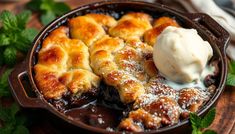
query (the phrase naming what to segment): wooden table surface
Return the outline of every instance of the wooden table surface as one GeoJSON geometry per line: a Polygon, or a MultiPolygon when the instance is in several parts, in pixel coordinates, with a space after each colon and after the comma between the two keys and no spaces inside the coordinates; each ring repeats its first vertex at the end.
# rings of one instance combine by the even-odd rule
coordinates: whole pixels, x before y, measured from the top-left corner
{"type": "MultiPolygon", "coordinates": [[[[219,134],[235,134],[235,87],[226,87],[216,106],[216,118],[210,128],[214,130],[219,134]]],[[[23,111],[29,114],[35,114],[39,116],[39,117],[32,116],[32,124],[34,125],[31,125],[30,132],[34,134],[43,134],[62,133],[67,132],[66,128],[70,129],[71,128],[66,126],[69,124],[67,124],[62,121],[58,119],[53,115],[47,111],[43,110],[27,109],[23,109],[23,111]]],[[[5,9],[17,13],[24,9],[24,5],[29,0],[20,0],[20,2],[0,2],[0,12],[5,9]]],[[[97,1],[101,1],[99,0],[66,0],[68,1],[64,1],[69,4],[72,9],[82,5],[97,1]]],[[[42,25],[39,23],[37,14],[33,14],[28,25],[30,26],[28,27],[34,27],[40,29],[38,30],[42,29],[42,25]]],[[[162,3],[180,10],[185,11],[183,7],[177,3],[172,2],[172,0],[157,0],[156,2],[162,3]]],[[[0,66],[0,75],[2,70],[0,66]]]]}

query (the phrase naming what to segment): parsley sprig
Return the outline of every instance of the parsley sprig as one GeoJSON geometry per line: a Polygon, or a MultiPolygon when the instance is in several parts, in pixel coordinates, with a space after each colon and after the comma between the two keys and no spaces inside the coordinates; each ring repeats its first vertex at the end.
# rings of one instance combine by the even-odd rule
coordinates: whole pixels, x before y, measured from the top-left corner
{"type": "Polygon", "coordinates": [[[20,53],[26,53],[30,47],[33,40],[38,31],[36,29],[32,28],[27,28],[26,30],[26,25],[31,15],[31,12],[27,10],[17,15],[12,14],[10,11],[5,11],[0,12],[0,65],[6,64],[9,65],[14,65],[16,62],[16,55],[20,53]]]}
{"type": "Polygon", "coordinates": [[[216,132],[212,130],[209,129],[205,130],[204,129],[210,126],[214,119],[216,114],[216,112],[215,108],[211,109],[204,117],[204,118],[199,117],[198,115],[194,113],[190,113],[190,119],[191,125],[193,129],[192,134],[216,134],[216,132]]]}
{"type": "Polygon", "coordinates": [[[26,5],[30,10],[34,11],[39,12],[41,16],[40,15],[40,19],[43,25],[46,25],[56,18],[56,16],[59,16],[66,12],[70,10],[70,7],[66,4],[62,2],[56,2],[53,0],[32,0],[26,5]]]}

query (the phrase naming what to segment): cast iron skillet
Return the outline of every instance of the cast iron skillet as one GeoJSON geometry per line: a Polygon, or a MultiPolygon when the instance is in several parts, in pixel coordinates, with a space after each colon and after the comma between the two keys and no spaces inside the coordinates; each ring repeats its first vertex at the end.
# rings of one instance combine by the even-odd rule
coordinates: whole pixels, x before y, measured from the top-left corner
{"type": "MultiPolygon", "coordinates": [[[[124,14],[131,11],[136,12],[144,12],[149,14],[155,18],[161,16],[165,16],[165,15],[174,17],[180,24],[182,26],[186,28],[195,28],[203,39],[209,41],[212,46],[214,53],[213,59],[219,60],[219,69],[220,73],[218,87],[215,93],[211,98],[209,102],[204,105],[198,113],[201,117],[202,116],[207,113],[208,110],[215,104],[222,92],[224,88],[227,74],[227,66],[225,49],[229,40],[229,36],[228,32],[223,29],[219,24],[215,22],[212,18],[205,14],[195,13],[197,14],[181,13],[169,8],[163,5],[143,2],[134,1],[126,0],[116,0],[112,1],[107,1],[86,5],[75,9],[58,18],[45,27],[38,35],[35,39],[25,61],[15,67],[15,68],[9,77],[9,81],[12,91],[14,97],[22,107],[33,108],[42,108],[48,110],[60,118],[80,128],[95,132],[102,133],[111,133],[106,130],[88,125],[80,121],[75,121],[73,117],[66,116],[63,112],[60,112],[44,99],[43,95],[39,91],[35,83],[34,76],[33,67],[37,60],[37,53],[41,47],[41,43],[46,36],[54,29],[62,25],[66,25],[68,19],[91,12],[96,13],[102,13],[111,15],[117,19],[124,14]],[[27,86],[36,93],[36,96],[32,97],[26,91],[27,86]],[[29,79],[27,84],[23,80],[26,76],[29,79]]],[[[157,130],[149,131],[147,133],[184,133],[186,129],[190,129],[189,124],[189,120],[184,120],[179,123],[175,125],[171,126],[164,127],[157,130]]]]}

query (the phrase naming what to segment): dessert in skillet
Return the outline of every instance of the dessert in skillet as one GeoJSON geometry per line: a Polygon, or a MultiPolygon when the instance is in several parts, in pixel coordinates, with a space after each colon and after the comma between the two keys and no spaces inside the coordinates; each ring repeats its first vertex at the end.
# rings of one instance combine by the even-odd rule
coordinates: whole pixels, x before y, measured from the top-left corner
{"type": "MultiPolygon", "coordinates": [[[[197,112],[209,99],[216,89],[216,78],[218,74],[218,70],[217,63],[211,59],[213,52],[209,43],[205,41],[198,35],[196,30],[182,28],[174,18],[165,16],[153,19],[149,14],[138,12],[132,12],[123,15],[120,19],[114,18],[112,16],[101,14],[88,14],[72,18],[68,21],[67,25],[61,26],[52,31],[44,40],[38,53],[38,62],[34,65],[35,78],[37,87],[48,101],[61,112],[65,112],[76,108],[90,110],[86,107],[103,107],[122,113],[120,116],[115,118],[115,125],[109,126],[114,123],[107,122],[103,116],[97,115],[97,119],[90,115],[87,124],[106,129],[110,131],[129,131],[138,132],[158,129],[165,126],[177,124],[182,119],[187,118],[190,112],[197,112]]],[[[92,109],[88,112],[95,114],[97,110],[92,109]]],[[[82,116],[81,112],[76,114],[82,116]]]]}

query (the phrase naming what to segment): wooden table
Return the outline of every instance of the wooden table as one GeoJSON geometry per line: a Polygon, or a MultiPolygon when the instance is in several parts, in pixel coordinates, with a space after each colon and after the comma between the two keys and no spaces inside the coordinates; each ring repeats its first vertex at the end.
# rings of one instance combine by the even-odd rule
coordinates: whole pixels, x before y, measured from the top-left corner
{"type": "MultiPolygon", "coordinates": [[[[219,134],[235,134],[235,87],[226,87],[224,92],[220,98],[216,106],[216,118],[210,128],[214,130],[219,134]]],[[[65,123],[47,111],[43,110],[31,109],[23,109],[23,111],[31,116],[32,114],[32,124],[30,129],[30,133],[39,134],[64,133],[72,129],[77,129],[65,123]],[[39,115],[41,117],[35,117],[35,115],[39,115]]],[[[0,2],[0,11],[5,9],[8,10],[13,11],[17,13],[24,9],[24,5],[29,0],[21,0],[20,2],[16,2],[6,3],[0,2]]],[[[101,1],[99,0],[67,0],[66,2],[72,7],[70,8],[75,8],[81,5],[86,4],[97,1],[101,1]]],[[[157,0],[157,2],[173,7],[182,11],[185,11],[183,7],[177,3],[172,2],[172,0],[157,0]]],[[[39,29],[42,29],[42,25],[39,23],[37,14],[33,14],[33,15],[29,23],[29,27],[35,27],[39,29]]],[[[0,74],[2,69],[0,67],[0,74]]]]}

